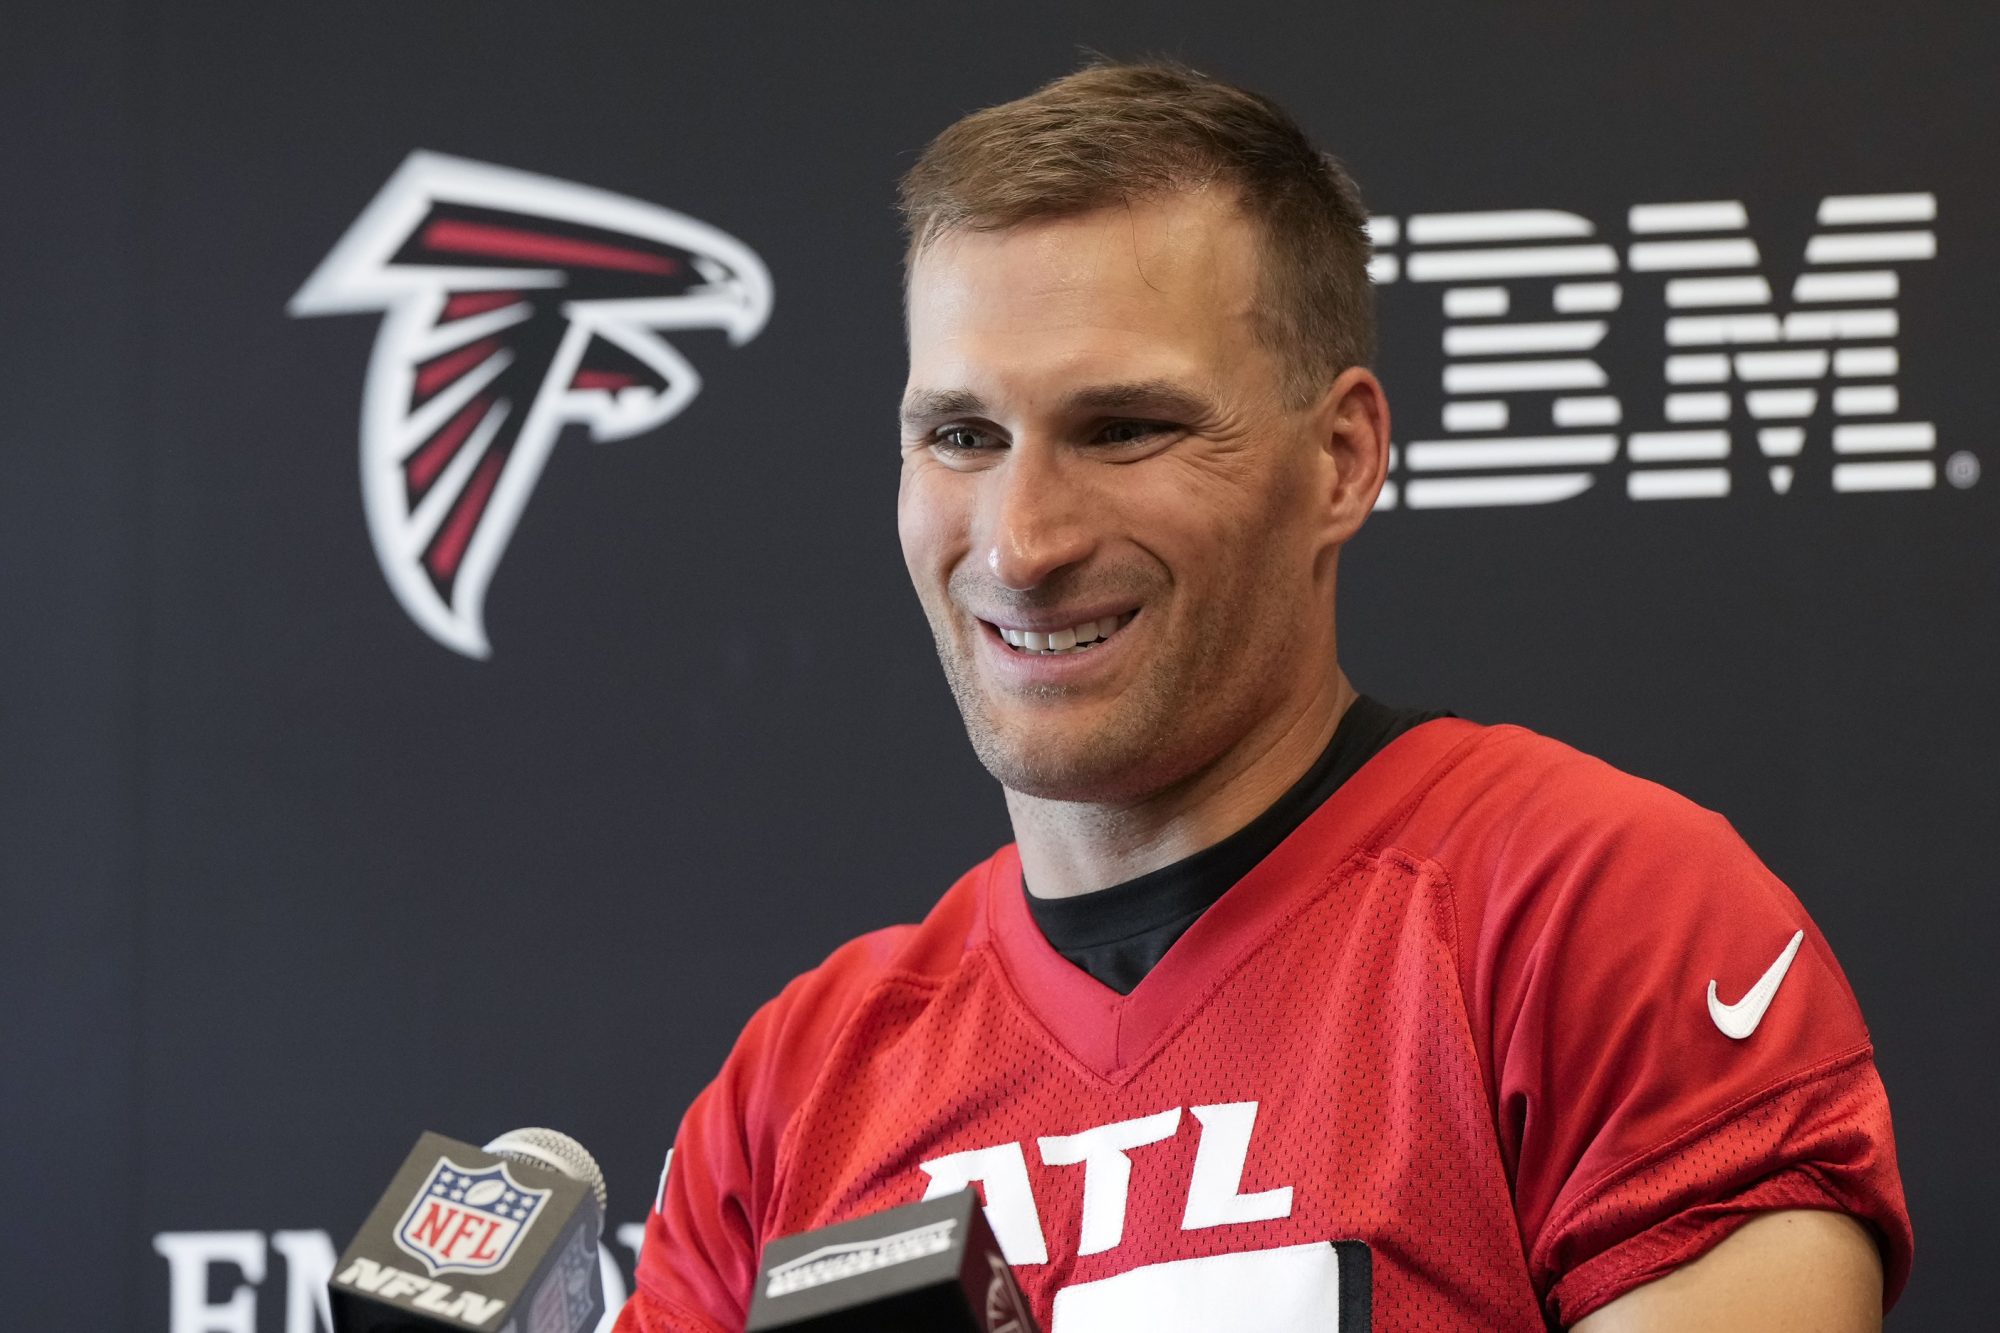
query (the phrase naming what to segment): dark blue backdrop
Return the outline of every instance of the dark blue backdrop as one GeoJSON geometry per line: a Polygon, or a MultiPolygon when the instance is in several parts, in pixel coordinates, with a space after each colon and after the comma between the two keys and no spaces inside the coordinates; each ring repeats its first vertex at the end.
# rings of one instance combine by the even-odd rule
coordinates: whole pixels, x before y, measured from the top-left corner
{"type": "Polygon", "coordinates": [[[1007,836],[998,795],[968,753],[901,568],[892,523],[901,356],[893,183],[919,146],[955,117],[1069,69],[1079,48],[1170,53],[1279,97],[1352,166],[1378,215],[1399,220],[1381,366],[1397,415],[1403,505],[1376,516],[1344,563],[1342,633],[1351,675],[1381,697],[1535,726],[1722,809],[1807,903],[1840,954],[1872,1024],[1896,1116],[1920,1255],[1896,1328],[1977,1328],[1996,1174],[1993,811],[2000,554],[1989,454],[1999,212],[1993,182],[1995,21],[1956,4],[1727,6],[1120,4],[710,6],[417,3],[361,7],[74,3],[27,5],[1,54],[9,279],[0,345],[8,460],[0,497],[1,1112],[17,1160],[0,1214],[8,1327],[312,1333],[308,1288],[421,1127],[474,1138],[520,1123],[553,1123],[590,1143],[609,1169],[615,1222],[640,1219],[678,1116],[757,1002],[853,932],[919,913],[957,871],[1007,836]],[[427,638],[390,595],[364,523],[357,477],[361,391],[380,316],[291,320],[285,304],[411,150],[430,149],[603,188],[692,215],[744,241],[770,269],[776,305],[756,340],[679,339],[705,384],[677,419],[626,442],[558,444],[491,588],[492,658],[472,661],[427,638]],[[1445,429],[1445,328],[1599,318],[1602,387],[1460,394],[1509,406],[1506,428],[1445,429]],[[1419,215],[1531,208],[1572,214],[1607,251],[1597,275],[1418,281],[1419,215]],[[1420,507],[1426,482],[1469,473],[1423,442],[1588,437],[1614,441],[1578,496],[1550,503],[1420,507]],[[1738,202],[1755,263],[1683,273],[1638,258],[1635,204],[1738,202]],[[1816,393],[1806,417],[1756,416],[1741,361],[1722,383],[1669,383],[1669,356],[1727,357],[1774,348],[1896,351],[1789,383],[1816,393]],[[1794,299],[1806,271],[1893,271],[1895,294],[1819,305],[1794,299]],[[1763,275],[1769,305],[1669,307],[1672,280],[1763,275]],[[1885,260],[1806,264],[1812,236],[1920,233],[1885,260]],[[1557,284],[1617,281],[1615,312],[1557,312],[1557,284]],[[1557,396],[1616,399],[1618,424],[1586,428],[1553,420],[1557,396]],[[1499,286],[1509,315],[1447,317],[1447,286],[1499,286]],[[1822,219],[1823,199],[1880,195],[1905,221],[1822,219]],[[1815,308],[1879,312],[1844,331],[1783,317],[1815,308]],[[1776,330],[1668,321],[1767,312],[1776,330]],[[1702,498],[1633,499],[1661,483],[1702,498]]]}

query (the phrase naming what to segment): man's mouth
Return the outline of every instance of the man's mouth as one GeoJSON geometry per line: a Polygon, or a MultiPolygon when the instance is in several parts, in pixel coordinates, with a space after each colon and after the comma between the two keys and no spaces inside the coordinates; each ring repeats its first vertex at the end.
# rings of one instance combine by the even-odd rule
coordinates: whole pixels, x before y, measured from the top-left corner
{"type": "Polygon", "coordinates": [[[994,624],[994,628],[1004,643],[1014,650],[1029,655],[1051,655],[1080,653],[1098,647],[1131,622],[1138,612],[1132,611],[1103,617],[1048,631],[1022,630],[994,624]]]}

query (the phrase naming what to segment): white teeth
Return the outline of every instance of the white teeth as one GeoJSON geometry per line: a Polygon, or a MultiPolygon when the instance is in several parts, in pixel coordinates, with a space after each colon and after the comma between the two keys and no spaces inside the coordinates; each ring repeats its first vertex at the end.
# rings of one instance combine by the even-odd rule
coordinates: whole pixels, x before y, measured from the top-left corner
{"type": "Polygon", "coordinates": [[[1071,627],[1050,632],[1025,631],[996,626],[1005,642],[1016,649],[1038,653],[1072,652],[1089,647],[1115,633],[1134,613],[1124,616],[1112,616],[1093,621],[1085,621],[1071,627]]]}

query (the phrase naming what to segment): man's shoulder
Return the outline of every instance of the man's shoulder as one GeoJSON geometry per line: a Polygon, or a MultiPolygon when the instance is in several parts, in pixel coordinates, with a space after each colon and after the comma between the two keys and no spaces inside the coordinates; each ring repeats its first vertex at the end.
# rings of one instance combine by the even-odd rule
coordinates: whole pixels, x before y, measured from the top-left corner
{"type": "Polygon", "coordinates": [[[1515,724],[1459,724],[1449,755],[1418,783],[1385,834],[1414,852],[1446,849],[1498,837],[1516,843],[1540,837],[1558,843],[1614,836],[1710,834],[1727,828],[1726,821],[1675,790],[1632,773],[1569,744],[1515,724]]]}
{"type": "Polygon", "coordinates": [[[1435,866],[1448,877],[1461,910],[1479,918],[1505,902],[1538,916],[1564,894],[1587,890],[1605,908],[1616,901],[1646,920],[1677,911],[1692,911],[1751,880],[1775,890],[1777,881],[1724,817],[1680,793],[1550,737],[1516,725],[1464,726],[1450,750],[1405,790],[1399,807],[1382,823],[1372,845],[1435,866]]]}
{"type": "Polygon", "coordinates": [[[960,875],[920,922],[896,924],[871,930],[842,944],[817,965],[798,975],[766,1005],[753,1025],[773,1030],[774,1038],[787,1033],[828,1042],[854,1011],[885,986],[920,991],[944,985],[985,938],[986,882],[1007,852],[1003,848],[960,875]]]}
{"type": "Polygon", "coordinates": [[[1398,814],[1386,821],[1373,846],[1429,866],[1448,887],[1461,944],[1530,949],[1557,937],[1586,944],[1606,959],[1697,933],[1710,920],[1795,922],[1778,935],[1779,944],[1806,917],[1797,900],[1723,816],[1672,789],[1519,725],[1469,727],[1449,757],[1408,793],[1398,814]]]}

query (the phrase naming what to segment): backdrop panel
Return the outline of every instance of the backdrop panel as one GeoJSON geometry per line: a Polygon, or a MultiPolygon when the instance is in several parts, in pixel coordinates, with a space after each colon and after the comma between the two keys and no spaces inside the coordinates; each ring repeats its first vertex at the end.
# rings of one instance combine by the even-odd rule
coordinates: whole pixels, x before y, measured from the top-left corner
{"type": "MultiPolygon", "coordinates": [[[[757,1004],[848,936],[920,913],[959,870],[1008,836],[999,797],[968,751],[903,572],[893,526],[901,349],[894,181],[939,128],[1073,67],[1080,48],[1175,55],[1279,98],[1355,170],[1377,219],[1384,375],[1396,417],[1394,492],[1343,562],[1342,637],[1351,675],[1386,700],[1529,724],[1722,809],[1814,912],[1862,998],[1896,1115],[1920,1258],[1893,1327],[1976,1328],[1997,1153],[1980,1111],[2000,1098],[1992,846],[2000,576],[1989,423],[2000,209],[1990,168],[1996,25],[1952,4],[1622,7],[1408,3],[1366,12],[1283,5],[708,6],[417,3],[320,10],[226,1],[171,9],[36,5],[31,39],[6,51],[8,236],[22,263],[1,340],[12,426],[0,543],[9,642],[4,726],[5,1128],[35,1147],[6,1215],[8,1318],[22,1327],[312,1333],[312,1288],[420,1128],[473,1137],[542,1122],[578,1135],[608,1167],[614,1223],[640,1221],[679,1116],[757,1004]],[[769,274],[769,304],[570,343],[554,304],[492,332],[511,420],[449,435],[463,388],[388,310],[418,297],[357,279],[375,259],[526,230],[563,242],[551,263],[605,297],[665,291],[660,247],[769,274]],[[342,244],[345,312],[294,297],[342,244]]],[[[491,275],[425,299],[505,290],[491,275]]]]}

